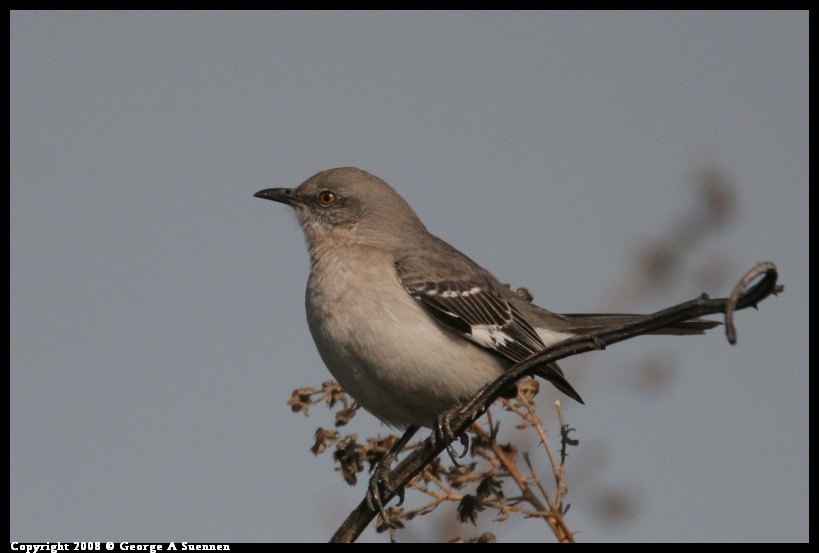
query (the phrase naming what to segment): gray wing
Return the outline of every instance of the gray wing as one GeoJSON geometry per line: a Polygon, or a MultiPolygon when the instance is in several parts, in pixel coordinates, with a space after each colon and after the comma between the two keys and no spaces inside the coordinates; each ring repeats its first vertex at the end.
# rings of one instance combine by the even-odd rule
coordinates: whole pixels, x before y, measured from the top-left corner
{"type": "MultiPolygon", "coordinates": [[[[441,266],[431,266],[429,261],[415,257],[404,257],[396,263],[397,274],[401,283],[410,295],[438,322],[479,346],[514,363],[518,363],[546,347],[537,333],[516,308],[505,299],[498,285],[478,270],[451,271],[453,279],[442,275],[441,266]]],[[[582,399],[569,383],[558,366],[552,363],[538,370],[538,375],[549,381],[565,394],[582,403],[582,399]]],[[[455,258],[453,262],[465,263],[461,258],[455,258]]],[[[472,269],[468,265],[461,269],[472,269]]]]}

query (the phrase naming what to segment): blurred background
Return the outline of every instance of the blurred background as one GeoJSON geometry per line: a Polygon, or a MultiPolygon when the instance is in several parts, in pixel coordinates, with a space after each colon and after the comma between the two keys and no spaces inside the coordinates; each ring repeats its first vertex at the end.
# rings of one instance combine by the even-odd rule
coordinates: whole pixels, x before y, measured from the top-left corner
{"type": "MultiPolygon", "coordinates": [[[[721,329],[699,337],[643,337],[561,363],[587,405],[562,404],[579,443],[568,461],[568,525],[581,541],[808,541],[809,21],[807,12],[606,13],[332,12],[11,12],[10,16],[10,541],[326,541],[364,494],[364,486],[349,487],[334,470],[330,455],[312,456],[313,431],[333,424],[332,413],[317,405],[306,419],[285,405],[293,389],[329,380],[306,327],[302,297],[310,264],[295,217],[287,208],[252,197],[262,188],[295,186],[322,169],[352,164],[384,178],[408,200],[432,231],[514,286],[526,286],[541,306],[557,312],[652,311],[707,293],[723,297],[757,261],[775,261],[786,293],[738,314],[738,345],[729,346],[721,329]]],[[[482,513],[476,526],[454,522],[453,509],[441,509],[398,532],[398,541],[439,541],[491,531],[502,541],[553,541],[543,523],[482,513]]],[[[391,432],[364,412],[345,429],[364,437],[391,432]]],[[[556,443],[559,429],[544,385],[541,412],[556,443]]],[[[506,424],[507,439],[536,452],[537,442],[506,424]]],[[[386,541],[370,528],[361,541],[386,541]]],[[[409,506],[426,500],[408,493],[409,506]]]]}

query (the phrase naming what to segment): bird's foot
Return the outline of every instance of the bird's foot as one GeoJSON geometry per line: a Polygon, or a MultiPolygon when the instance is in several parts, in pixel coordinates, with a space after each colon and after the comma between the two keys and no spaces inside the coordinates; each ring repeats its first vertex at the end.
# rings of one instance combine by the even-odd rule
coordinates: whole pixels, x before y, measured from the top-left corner
{"type": "Polygon", "coordinates": [[[455,466],[461,466],[457,460],[462,458],[467,454],[469,445],[469,440],[466,432],[459,435],[455,435],[451,428],[451,414],[447,411],[437,417],[434,426],[434,434],[435,438],[445,444],[446,450],[455,466]],[[461,455],[457,456],[455,450],[451,444],[457,437],[464,449],[461,455]]]}

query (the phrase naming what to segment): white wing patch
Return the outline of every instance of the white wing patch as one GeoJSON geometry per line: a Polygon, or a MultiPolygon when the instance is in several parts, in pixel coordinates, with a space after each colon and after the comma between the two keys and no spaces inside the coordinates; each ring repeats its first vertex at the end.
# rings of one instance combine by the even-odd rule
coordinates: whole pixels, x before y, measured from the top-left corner
{"type": "Polygon", "coordinates": [[[436,289],[428,290],[425,292],[431,295],[439,295],[444,298],[468,297],[468,296],[477,294],[481,292],[481,288],[477,287],[474,287],[466,291],[454,290],[445,290],[440,292],[436,289]]]}
{"type": "Polygon", "coordinates": [[[536,327],[535,330],[545,345],[550,346],[567,339],[576,336],[576,334],[561,332],[539,327],[536,327]]]}
{"type": "Polygon", "coordinates": [[[491,350],[496,350],[505,346],[515,339],[508,335],[502,328],[495,326],[476,325],[471,327],[471,334],[466,337],[481,346],[491,350]]]}

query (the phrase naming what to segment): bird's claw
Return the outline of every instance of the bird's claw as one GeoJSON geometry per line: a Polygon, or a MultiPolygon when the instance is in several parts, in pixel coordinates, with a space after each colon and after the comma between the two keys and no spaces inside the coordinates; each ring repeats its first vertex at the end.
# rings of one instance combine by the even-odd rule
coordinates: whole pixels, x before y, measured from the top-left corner
{"type": "MultiPolygon", "coordinates": [[[[391,523],[385,504],[382,498],[388,495],[393,491],[387,487],[385,474],[389,472],[390,468],[391,459],[384,458],[376,467],[369,481],[367,496],[367,504],[370,509],[378,512],[384,523],[390,528],[395,528],[395,525],[391,523]]],[[[394,491],[399,499],[397,506],[403,504],[405,495],[403,487],[394,491]]]]}
{"type": "Polygon", "coordinates": [[[435,437],[446,444],[446,450],[455,466],[461,466],[457,459],[463,458],[467,454],[469,446],[469,440],[467,434],[463,433],[457,436],[453,432],[451,428],[450,419],[447,411],[436,418],[435,429],[435,437]],[[451,444],[457,438],[465,450],[459,455],[456,454],[455,450],[451,444]]]}

